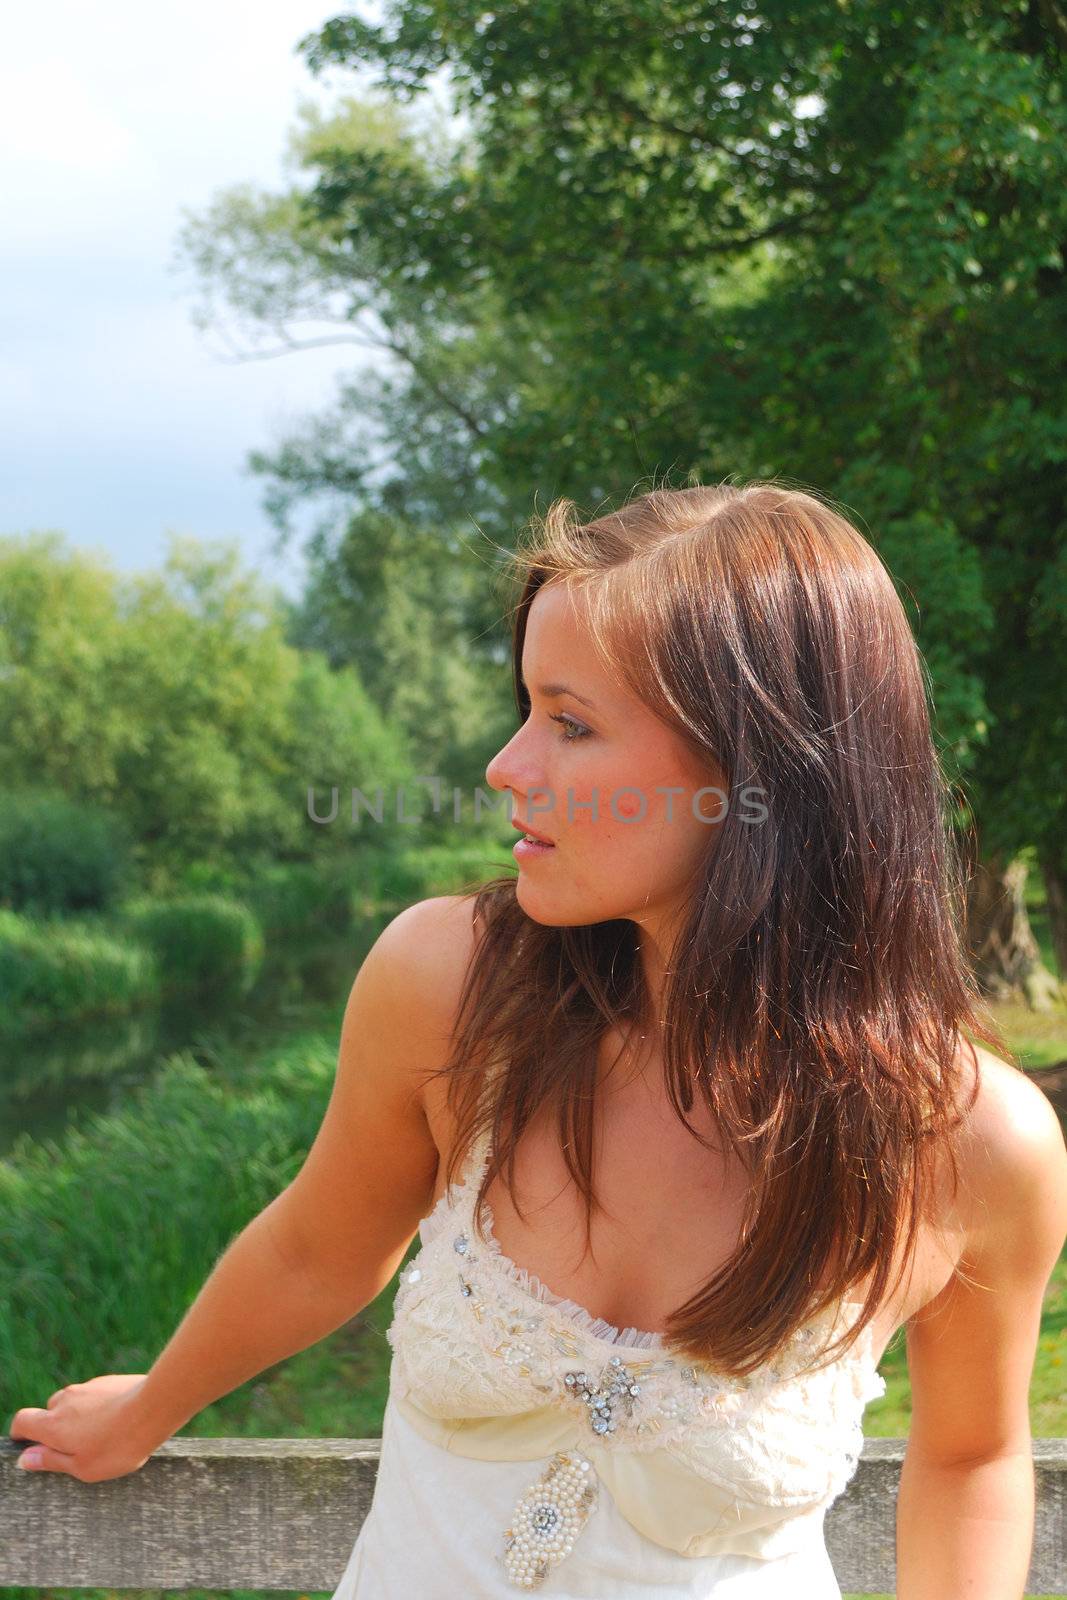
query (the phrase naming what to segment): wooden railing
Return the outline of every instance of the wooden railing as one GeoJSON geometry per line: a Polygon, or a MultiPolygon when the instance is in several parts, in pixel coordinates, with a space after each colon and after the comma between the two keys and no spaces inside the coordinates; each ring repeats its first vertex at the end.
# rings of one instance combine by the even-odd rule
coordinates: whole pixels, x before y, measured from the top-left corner
{"type": "MultiPolygon", "coordinates": [[[[89,1485],[63,1473],[25,1471],[14,1466],[23,1445],[0,1436],[0,1586],[332,1591],[336,1587],[373,1494],[380,1447],[379,1439],[207,1439],[175,1437],[165,1442],[135,1474],[89,1485]]],[[[906,1440],[868,1438],[850,1488],[832,1505],[826,1521],[827,1545],[842,1591],[859,1594],[894,1592],[896,1495],[906,1440]]],[[[1027,1589],[1029,1595],[1067,1594],[1067,1438],[1040,1438],[1033,1441],[1037,1496],[1034,1547],[1027,1589]]]]}

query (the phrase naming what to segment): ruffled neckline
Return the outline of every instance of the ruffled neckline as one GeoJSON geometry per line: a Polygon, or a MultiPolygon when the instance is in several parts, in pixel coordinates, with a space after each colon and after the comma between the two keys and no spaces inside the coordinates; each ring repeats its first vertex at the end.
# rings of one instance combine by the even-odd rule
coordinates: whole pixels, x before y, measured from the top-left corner
{"type": "MultiPolygon", "coordinates": [[[[632,1327],[620,1328],[603,1318],[594,1315],[574,1300],[556,1293],[535,1272],[522,1267],[506,1255],[494,1231],[494,1215],[491,1203],[486,1199],[483,1208],[484,1226],[481,1239],[498,1271],[525,1294],[563,1316],[588,1338],[604,1344],[668,1354],[666,1338],[662,1333],[632,1327]]],[[[473,1228],[473,1202],[489,1159],[489,1136],[484,1133],[471,1154],[460,1184],[451,1186],[442,1193],[432,1210],[419,1224],[420,1241],[425,1244],[435,1237],[444,1225],[446,1213],[453,1215],[462,1206],[471,1212],[470,1224],[473,1228]]],[[[804,1327],[812,1329],[836,1318],[839,1313],[862,1309],[862,1301],[844,1300],[837,1309],[829,1308],[811,1319],[804,1327]]]]}
{"type": "Polygon", "coordinates": [[[499,1269],[519,1290],[564,1315],[590,1338],[615,1345],[659,1351],[665,1350],[666,1342],[662,1334],[634,1327],[618,1328],[605,1319],[593,1315],[578,1303],[551,1290],[537,1274],[520,1266],[505,1254],[493,1230],[494,1216],[490,1202],[486,1201],[483,1209],[484,1221],[483,1242],[499,1269]]]}

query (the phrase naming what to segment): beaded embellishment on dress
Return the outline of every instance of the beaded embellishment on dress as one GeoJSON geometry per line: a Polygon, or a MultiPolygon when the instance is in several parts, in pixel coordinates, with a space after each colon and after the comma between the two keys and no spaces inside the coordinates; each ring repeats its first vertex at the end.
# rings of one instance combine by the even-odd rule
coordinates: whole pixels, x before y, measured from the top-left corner
{"type": "Polygon", "coordinates": [[[596,1506],[598,1498],[597,1478],[591,1462],[578,1451],[557,1452],[540,1476],[522,1494],[516,1504],[511,1524],[504,1532],[505,1548],[502,1563],[509,1581],[518,1588],[537,1588],[551,1569],[567,1556],[596,1506]]]}
{"type": "Polygon", "coordinates": [[[564,1374],[564,1384],[579,1396],[588,1405],[590,1425],[595,1433],[615,1432],[616,1427],[616,1412],[619,1405],[624,1406],[626,1417],[633,1417],[634,1397],[640,1393],[640,1385],[632,1374],[623,1365],[621,1357],[614,1355],[604,1369],[598,1383],[582,1372],[569,1371],[564,1374]]]}
{"type": "Polygon", "coordinates": [[[863,1444],[862,1413],[867,1401],[886,1392],[871,1355],[869,1328],[846,1354],[815,1370],[823,1330],[833,1335],[839,1312],[825,1313],[797,1331],[775,1360],[747,1376],[736,1377],[673,1354],[659,1334],[633,1328],[619,1330],[560,1296],[506,1257],[492,1231],[492,1209],[486,1205],[484,1233],[476,1236],[472,1206],[489,1156],[483,1140],[461,1185],[445,1192],[419,1227],[423,1248],[401,1273],[388,1338],[394,1354],[391,1381],[398,1395],[431,1418],[446,1418],[450,1433],[466,1419],[508,1418],[554,1406],[575,1421],[575,1447],[556,1454],[519,1499],[502,1539],[507,1580],[521,1588],[536,1588],[572,1548],[596,1505],[597,1473],[576,1443],[583,1435],[600,1448],[644,1453],[663,1449],[744,1515],[744,1507],[781,1508],[780,1521],[840,1494],[854,1473],[863,1444]],[[568,1498],[576,1483],[568,1462],[593,1492],[582,1516],[568,1498]]]}

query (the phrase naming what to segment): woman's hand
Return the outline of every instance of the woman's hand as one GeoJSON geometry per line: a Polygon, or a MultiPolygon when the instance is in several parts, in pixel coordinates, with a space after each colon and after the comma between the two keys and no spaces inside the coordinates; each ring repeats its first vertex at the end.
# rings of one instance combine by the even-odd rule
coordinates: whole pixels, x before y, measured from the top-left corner
{"type": "Polygon", "coordinates": [[[147,1443],[136,1427],[132,1403],[146,1376],[142,1374],[107,1374],[61,1388],[49,1397],[45,1408],[25,1407],[15,1412],[9,1431],[11,1438],[35,1442],[18,1457],[17,1464],[27,1470],[60,1471],[86,1482],[98,1482],[133,1473],[146,1462],[157,1444],[147,1443]]]}

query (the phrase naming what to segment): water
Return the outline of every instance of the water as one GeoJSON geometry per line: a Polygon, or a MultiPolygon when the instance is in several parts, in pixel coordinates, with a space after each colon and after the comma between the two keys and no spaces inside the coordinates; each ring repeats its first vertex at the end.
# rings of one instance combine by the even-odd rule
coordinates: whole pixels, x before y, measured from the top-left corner
{"type": "Polygon", "coordinates": [[[50,1027],[14,1038],[0,1038],[0,1158],[7,1154],[23,1131],[36,1140],[60,1138],[68,1127],[83,1125],[90,1113],[116,1111],[127,1103],[132,1087],[150,1080],[168,1054],[184,1048],[208,1062],[221,1047],[256,1050],[279,1024],[290,1026],[305,1012],[335,1003],[338,1008],[338,1034],[343,1004],[364,955],[392,913],[382,912],[315,940],[278,938],[252,988],[245,995],[200,993],[173,998],[155,1008],[50,1027]]]}

